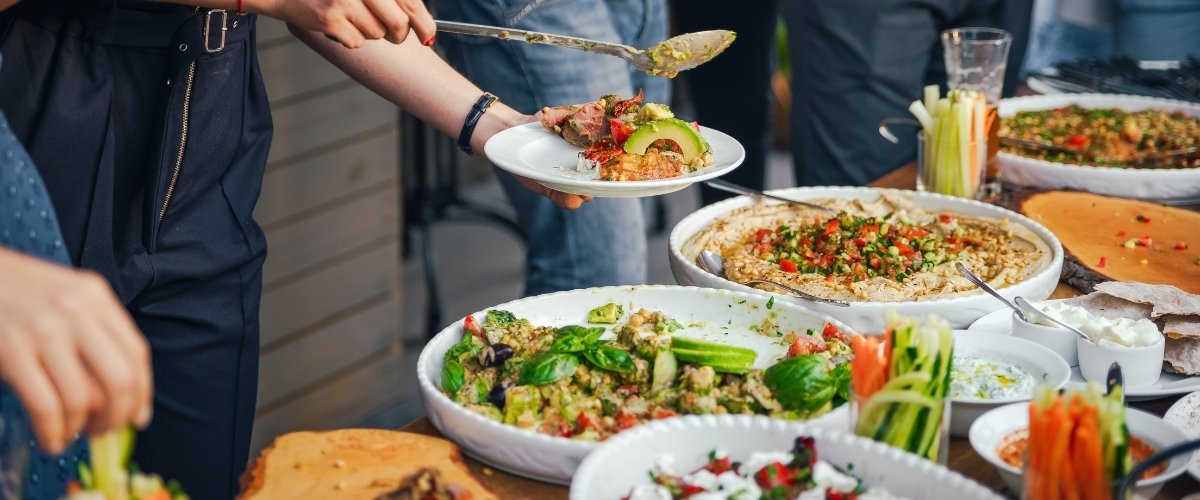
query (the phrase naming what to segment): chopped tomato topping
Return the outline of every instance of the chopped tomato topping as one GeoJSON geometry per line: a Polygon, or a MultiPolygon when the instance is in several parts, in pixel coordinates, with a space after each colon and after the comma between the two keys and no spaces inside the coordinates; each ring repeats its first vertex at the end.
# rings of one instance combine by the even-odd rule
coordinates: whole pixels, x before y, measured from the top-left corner
{"type": "Polygon", "coordinates": [[[1138,222],[1147,223],[1147,224],[1151,222],[1151,218],[1141,215],[1137,215],[1136,219],[1138,222]]]}
{"type": "Polygon", "coordinates": [[[953,222],[954,218],[951,214],[938,214],[938,221],[944,224],[949,224],[953,222]]]}
{"type": "Polygon", "coordinates": [[[1185,250],[1189,247],[1188,246],[1186,242],[1180,241],[1175,244],[1174,247],[1175,250],[1185,250]]]}
{"type": "Polygon", "coordinates": [[[853,242],[855,246],[861,248],[866,246],[867,242],[864,238],[855,238],[853,242]]]}
{"type": "Polygon", "coordinates": [[[1090,138],[1088,136],[1080,134],[1076,134],[1068,137],[1066,142],[1067,146],[1075,148],[1080,149],[1086,148],[1090,142],[1090,138]]]}
{"type": "Polygon", "coordinates": [[[754,474],[755,480],[762,489],[773,489],[777,487],[785,487],[792,484],[793,474],[791,470],[784,464],[777,462],[768,465],[754,474]]]}
{"type": "Polygon", "coordinates": [[[681,496],[685,498],[702,493],[706,492],[707,490],[700,486],[688,484],[683,484],[681,491],[681,496]]]}
{"type": "Polygon", "coordinates": [[[1148,247],[1150,246],[1152,242],[1152,238],[1148,235],[1143,235],[1142,237],[1138,239],[1137,243],[1140,245],[1148,247]]]}
{"type": "Polygon", "coordinates": [[[1107,262],[1107,258],[1105,256],[1101,256],[1098,262],[1097,266],[1101,268],[1107,267],[1106,266],[1107,262]]]}
{"type": "Polygon", "coordinates": [[[836,220],[831,220],[826,223],[824,228],[823,235],[827,237],[837,232],[840,227],[840,223],[836,220]]]}
{"type": "Polygon", "coordinates": [[[782,271],[790,273],[798,273],[798,268],[797,264],[787,259],[781,259],[779,264],[782,271]]]}
{"type": "Polygon", "coordinates": [[[632,427],[638,424],[637,418],[623,409],[618,411],[614,418],[618,428],[624,430],[632,427]]]}
{"type": "Polygon", "coordinates": [[[755,234],[755,240],[761,242],[767,241],[772,233],[769,229],[758,229],[755,234]]]}
{"type": "Polygon", "coordinates": [[[464,318],[464,329],[468,332],[475,336],[480,338],[484,338],[482,333],[479,327],[476,323],[473,316],[469,315],[464,318]]]}
{"type": "Polygon", "coordinates": [[[651,418],[656,419],[661,419],[673,417],[679,415],[676,412],[666,408],[656,407],[651,414],[651,418]]]}
{"type": "Polygon", "coordinates": [[[600,430],[601,428],[600,424],[587,412],[580,412],[577,421],[577,433],[581,433],[590,428],[600,430]]]}
{"type": "Polygon", "coordinates": [[[732,468],[730,459],[727,457],[723,457],[710,460],[710,462],[705,467],[705,469],[717,475],[731,470],[732,468]]]}
{"type": "Polygon", "coordinates": [[[837,327],[830,323],[826,323],[822,331],[822,337],[826,339],[835,338],[843,338],[844,335],[837,327]]]}
{"type": "Polygon", "coordinates": [[[792,357],[827,351],[829,346],[820,338],[809,335],[798,335],[796,339],[789,348],[788,356],[792,357]]]}

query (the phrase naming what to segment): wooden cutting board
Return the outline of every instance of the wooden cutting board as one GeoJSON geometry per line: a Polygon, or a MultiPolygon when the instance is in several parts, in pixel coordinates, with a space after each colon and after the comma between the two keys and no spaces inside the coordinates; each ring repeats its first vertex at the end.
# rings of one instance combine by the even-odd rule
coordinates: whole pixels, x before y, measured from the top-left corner
{"type": "Polygon", "coordinates": [[[1071,284],[1088,292],[1095,283],[1112,280],[1174,285],[1191,293],[1200,293],[1200,216],[1200,212],[1164,206],[1152,203],[1079,192],[1051,191],[1033,194],[1016,201],[1017,210],[1044,225],[1060,239],[1066,252],[1064,275],[1071,284]],[[1132,249],[1124,245],[1131,237],[1135,242],[1132,249]],[[1185,249],[1176,249],[1178,243],[1186,245],[1185,249]],[[1149,237],[1149,245],[1144,245],[1144,237],[1149,237]]]}

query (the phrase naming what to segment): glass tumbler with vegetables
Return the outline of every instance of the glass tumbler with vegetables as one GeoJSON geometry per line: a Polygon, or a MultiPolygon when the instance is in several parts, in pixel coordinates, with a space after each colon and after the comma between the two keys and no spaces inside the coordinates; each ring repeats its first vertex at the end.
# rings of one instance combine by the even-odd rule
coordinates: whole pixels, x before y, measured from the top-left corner
{"type": "Polygon", "coordinates": [[[851,341],[854,356],[851,361],[852,381],[852,428],[855,433],[913,453],[935,462],[945,463],[948,455],[949,439],[948,431],[949,409],[948,393],[951,382],[953,351],[952,331],[948,323],[931,315],[922,322],[917,318],[899,317],[892,311],[888,311],[885,333],[879,337],[854,336],[851,341]]]}
{"type": "Polygon", "coordinates": [[[985,177],[987,157],[989,121],[995,121],[995,116],[988,114],[984,95],[976,91],[959,89],[951,90],[946,97],[939,98],[939,88],[936,84],[925,87],[924,100],[915,101],[908,107],[919,123],[922,130],[918,132],[917,190],[927,191],[967,198],[975,198],[982,195],[981,187],[985,177]]]}

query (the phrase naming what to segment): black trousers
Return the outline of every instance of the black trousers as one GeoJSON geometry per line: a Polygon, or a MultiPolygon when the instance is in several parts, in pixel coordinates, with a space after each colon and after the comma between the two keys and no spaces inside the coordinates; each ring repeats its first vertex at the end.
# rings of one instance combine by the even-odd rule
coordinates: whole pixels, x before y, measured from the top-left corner
{"type": "MultiPolygon", "coordinates": [[[[741,166],[722,178],[728,181],[759,189],[764,188],[767,153],[769,149],[770,80],[772,75],[772,48],[775,38],[777,0],[753,0],[740,2],[727,0],[672,0],[673,11],[678,33],[684,33],[717,29],[734,30],[738,38],[725,52],[705,64],[680,74],[690,92],[699,122],[729,134],[740,142],[746,150],[746,158],[741,166]]],[[[733,196],[725,192],[702,186],[701,190],[702,206],[733,196]]]]}
{"type": "Polygon", "coordinates": [[[1018,74],[1028,42],[1032,0],[786,0],[779,5],[787,25],[792,74],[791,146],[798,185],[863,185],[915,159],[915,132],[896,146],[878,136],[879,120],[889,117],[910,117],[907,106],[921,96],[923,85],[936,83],[946,90],[940,32],[953,27],[992,27],[1005,29],[1014,34],[1006,72],[1005,93],[1010,96],[1016,89],[1018,74]]]}
{"type": "Polygon", "coordinates": [[[177,479],[195,499],[231,498],[237,491],[237,478],[246,466],[256,398],[259,337],[258,317],[265,238],[251,217],[259,193],[271,135],[269,108],[255,55],[253,16],[211,15],[209,39],[204,37],[205,12],[188,7],[133,0],[40,0],[20,3],[0,18],[0,48],[6,60],[0,75],[0,104],[43,176],[59,218],[72,262],[105,275],[150,342],[155,380],[155,415],[149,428],[139,434],[134,459],[142,469],[177,479]],[[221,51],[206,51],[220,46],[221,21],[229,28],[221,51]]]}

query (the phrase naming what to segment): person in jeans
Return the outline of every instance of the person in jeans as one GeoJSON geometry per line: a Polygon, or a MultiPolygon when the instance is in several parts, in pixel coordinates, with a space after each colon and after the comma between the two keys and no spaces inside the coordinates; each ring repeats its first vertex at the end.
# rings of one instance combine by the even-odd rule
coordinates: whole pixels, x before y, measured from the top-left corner
{"type": "MultiPolygon", "coordinates": [[[[594,286],[643,283],[646,279],[646,223],[642,204],[636,199],[596,198],[576,211],[565,211],[520,187],[513,177],[497,169],[499,180],[531,245],[527,248],[525,293],[529,295],[594,286]]],[[[620,59],[551,46],[526,44],[485,38],[445,35],[438,41],[449,63],[482,88],[505,98],[510,106],[528,115],[547,105],[593,101],[608,93],[628,97],[643,89],[648,102],[668,103],[670,88],[667,79],[647,76],[620,59]]],[[[440,19],[561,34],[646,47],[667,37],[665,0],[435,0],[430,4],[440,19]]]]}

